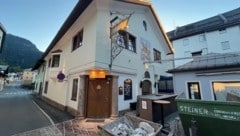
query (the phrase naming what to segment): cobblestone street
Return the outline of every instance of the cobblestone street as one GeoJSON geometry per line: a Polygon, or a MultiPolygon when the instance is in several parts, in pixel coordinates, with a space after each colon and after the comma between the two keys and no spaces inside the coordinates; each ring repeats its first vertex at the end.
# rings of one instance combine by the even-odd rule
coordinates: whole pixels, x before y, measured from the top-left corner
{"type": "MultiPolygon", "coordinates": [[[[92,122],[87,119],[73,119],[60,123],[58,123],[54,125],[42,128],[37,129],[30,131],[14,135],[12,136],[99,136],[99,131],[98,126],[102,126],[115,120],[107,119],[106,118],[103,122],[99,122],[95,121],[92,122]]],[[[182,123],[177,120],[174,119],[176,115],[174,114],[166,118],[168,123],[169,123],[170,127],[168,130],[170,129],[174,131],[175,131],[175,136],[184,136],[184,132],[183,132],[182,128],[176,128],[177,127],[182,127],[182,126],[178,124],[180,126],[176,126],[177,123],[182,123]]],[[[167,134],[161,133],[160,136],[167,136],[167,134]]],[[[173,134],[174,132],[169,134],[169,136],[173,136],[173,134]]]]}
{"type": "Polygon", "coordinates": [[[109,123],[114,120],[107,119],[106,118],[104,122],[88,122],[85,118],[84,120],[80,119],[75,119],[71,120],[56,124],[51,126],[38,129],[22,133],[14,135],[15,136],[98,136],[98,130],[97,126],[99,125],[103,125],[107,123],[109,123]]]}

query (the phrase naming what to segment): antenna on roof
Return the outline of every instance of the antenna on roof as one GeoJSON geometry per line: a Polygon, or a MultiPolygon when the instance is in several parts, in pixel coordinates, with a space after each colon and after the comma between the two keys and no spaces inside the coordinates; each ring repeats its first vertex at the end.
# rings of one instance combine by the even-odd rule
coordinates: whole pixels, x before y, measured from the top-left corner
{"type": "Polygon", "coordinates": [[[227,21],[227,18],[222,14],[217,15],[222,19],[224,23],[227,23],[228,19],[227,21]]]}

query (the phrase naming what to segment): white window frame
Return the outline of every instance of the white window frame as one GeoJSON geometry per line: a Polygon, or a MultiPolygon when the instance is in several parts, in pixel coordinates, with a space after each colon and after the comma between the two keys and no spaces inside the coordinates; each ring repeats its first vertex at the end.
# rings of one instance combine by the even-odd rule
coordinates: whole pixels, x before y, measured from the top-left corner
{"type": "Polygon", "coordinates": [[[211,90],[212,100],[215,101],[216,101],[214,95],[213,85],[212,87],[213,82],[240,82],[240,80],[236,80],[236,79],[231,80],[227,79],[229,80],[211,80],[209,81],[209,85],[211,90]]]}
{"type": "Polygon", "coordinates": [[[76,102],[78,101],[78,97],[80,84],[80,78],[76,77],[72,79],[71,90],[71,95],[70,100],[76,102]],[[77,90],[76,96],[76,100],[72,99],[73,97],[72,98],[73,94],[73,83],[76,78],[77,80],[77,88],[76,92],[77,90]]]}
{"type": "MultiPolygon", "coordinates": [[[[198,80],[190,80],[185,82],[185,87],[186,89],[185,89],[185,95],[186,95],[186,98],[191,99],[189,97],[188,83],[191,83],[191,82],[197,82],[199,84],[199,89],[200,89],[200,96],[201,96],[201,99],[199,99],[199,100],[203,100],[204,98],[202,94],[202,87],[201,87],[201,81],[198,81],[198,80]]],[[[198,100],[198,99],[197,100],[198,100]]]]}

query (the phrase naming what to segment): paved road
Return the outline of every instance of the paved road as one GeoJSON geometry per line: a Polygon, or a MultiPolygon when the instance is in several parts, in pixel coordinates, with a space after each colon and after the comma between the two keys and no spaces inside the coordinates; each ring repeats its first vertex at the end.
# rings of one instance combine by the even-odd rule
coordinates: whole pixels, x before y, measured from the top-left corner
{"type": "Polygon", "coordinates": [[[5,86],[4,90],[0,92],[0,136],[8,136],[19,133],[46,126],[51,125],[49,121],[44,115],[36,106],[33,102],[30,95],[31,91],[24,89],[20,88],[20,82],[15,82],[17,83],[11,83],[5,86]]]}

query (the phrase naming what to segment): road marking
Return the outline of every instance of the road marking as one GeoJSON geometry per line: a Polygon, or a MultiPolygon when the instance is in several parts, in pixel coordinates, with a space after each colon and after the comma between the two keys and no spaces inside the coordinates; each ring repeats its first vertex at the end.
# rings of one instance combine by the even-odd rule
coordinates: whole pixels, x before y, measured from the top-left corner
{"type": "Polygon", "coordinates": [[[31,94],[33,92],[6,92],[8,93],[4,92],[0,92],[0,96],[2,93],[2,95],[6,94],[4,95],[13,95],[22,94],[20,95],[25,94],[31,94]]]}
{"type": "Polygon", "coordinates": [[[36,103],[34,103],[36,102],[32,100],[32,101],[36,106],[46,117],[50,122],[53,126],[55,124],[49,115],[36,103]]]}

